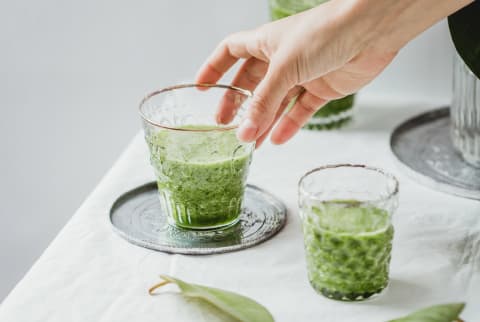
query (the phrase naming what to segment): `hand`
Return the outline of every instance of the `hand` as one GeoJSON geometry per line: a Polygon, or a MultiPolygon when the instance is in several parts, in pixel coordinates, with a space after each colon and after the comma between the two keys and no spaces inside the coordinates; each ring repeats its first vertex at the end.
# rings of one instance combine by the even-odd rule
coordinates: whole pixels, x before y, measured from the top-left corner
{"type": "MultiPolygon", "coordinates": [[[[371,81],[390,63],[397,53],[408,41],[443,17],[468,4],[472,0],[381,0],[331,0],[313,9],[267,24],[255,29],[232,34],[222,41],[199,71],[196,81],[200,83],[215,83],[240,59],[246,59],[231,84],[255,92],[251,105],[237,132],[239,139],[248,142],[256,140],[258,147],[277,123],[271,137],[273,143],[282,144],[291,138],[321,106],[330,100],[340,98],[357,91],[371,81]],[[291,100],[298,97],[292,109],[285,110],[291,100]]],[[[235,108],[227,104],[221,104],[217,116],[219,123],[229,123],[235,114],[235,108]]]]}

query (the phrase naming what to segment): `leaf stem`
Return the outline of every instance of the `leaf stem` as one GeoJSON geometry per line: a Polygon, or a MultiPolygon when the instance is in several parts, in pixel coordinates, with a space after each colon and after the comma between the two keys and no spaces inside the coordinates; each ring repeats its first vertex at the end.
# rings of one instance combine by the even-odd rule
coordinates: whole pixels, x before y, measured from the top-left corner
{"type": "Polygon", "coordinates": [[[153,296],[154,295],[154,291],[159,288],[167,284],[171,283],[172,282],[168,280],[164,280],[160,282],[151,287],[148,291],[149,294],[153,296]]]}

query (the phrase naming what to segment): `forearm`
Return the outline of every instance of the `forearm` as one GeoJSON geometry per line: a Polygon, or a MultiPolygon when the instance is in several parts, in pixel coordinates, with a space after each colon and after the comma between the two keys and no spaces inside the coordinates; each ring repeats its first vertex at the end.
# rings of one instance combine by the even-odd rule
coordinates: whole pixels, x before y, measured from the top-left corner
{"type": "Polygon", "coordinates": [[[373,41],[377,47],[390,51],[397,51],[412,39],[439,21],[474,1],[472,0],[347,0],[345,6],[346,10],[347,20],[354,21],[357,23],[359,30],[365,33],[365,43],[371,44],[373,41]]]}

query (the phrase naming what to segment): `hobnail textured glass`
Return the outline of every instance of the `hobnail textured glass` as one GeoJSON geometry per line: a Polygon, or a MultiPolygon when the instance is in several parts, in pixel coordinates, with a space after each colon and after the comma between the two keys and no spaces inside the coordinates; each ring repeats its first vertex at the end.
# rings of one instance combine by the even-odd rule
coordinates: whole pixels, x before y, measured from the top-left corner
{"type": "Polygon", "coordinates": [[[475,76],[464,62],[461,57],[457,54],[454,60],[453,87],[453,97],[451,107],[451,135],[453,144],[466,162],[476,167],[480,167],[480,79],[475,76]]]}
{"type": "Polygon", "coordinates": [[[394,229],[390,219],[397,206],[398,200],[398,181],[391,175],[380,169],[361,165],[340,164],[321,167],[313,170],[304,175],[299,183],[299,205],[303,226],[305,252],[308,275],[310,283],[317,292],[331,299],[346,301],[359,301],[367,299],[382,292],[387,287],[389,280],[389,269],[394,229]]]}

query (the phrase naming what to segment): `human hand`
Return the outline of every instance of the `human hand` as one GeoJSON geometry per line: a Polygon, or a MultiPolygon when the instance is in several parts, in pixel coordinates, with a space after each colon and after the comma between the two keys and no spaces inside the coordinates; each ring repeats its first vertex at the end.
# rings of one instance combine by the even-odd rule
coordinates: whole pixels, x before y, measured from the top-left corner
{"type": "MultiPolygon", "coordinates": [[[[220,43],[198,73],[197,83],[215,83],[240,59],[246,59],[231,84],[255,92],[252,102],[237,134],[240,139],[248,142],[256,140],[258,147],[277,123],[271,137],[272,142],[278,144],[284,143],[296,133],[320,107],[330,100],[340,98],[357,91],[371,81],[390,63],[397,53],[408,41],[443,17],[468,4],[471,0],[452,1],[448,0],[385,0],[381,1],[367,0],[331,0],[313,9],[267,24],[255,29],[232,34],[220,43]],[[284,111],[293,97],[297,97],[294,107],[284,111]]],[[[229,123],[235,114],[235,107],[231,104],[221,104],[217,116],[218,123],[229,123]]]]}

